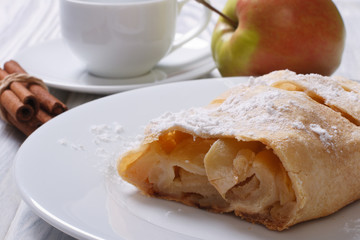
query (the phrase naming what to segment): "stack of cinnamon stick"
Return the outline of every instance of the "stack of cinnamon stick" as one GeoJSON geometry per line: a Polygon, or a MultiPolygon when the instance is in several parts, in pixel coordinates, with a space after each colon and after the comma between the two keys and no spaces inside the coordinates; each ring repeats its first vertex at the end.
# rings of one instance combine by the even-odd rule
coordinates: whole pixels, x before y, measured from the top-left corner
{"type": "Polygon", "coordinates": [[[66,105],[49,93],[46,87],[40,80],[36,81],[26,81],[29,79],[34,77],[29,76],[21,66],[15,61],[12,60],[5,63],[3,69],[0,68],[0,83],[4,82],[4,78],[7,82],[11,82],[1,91],[0,100],[0,104],[2,116],[3,119],[16,127],[26,135],[29,135],[40,126],[55,116],[67,110],[66,105]],[[19,77],[23,79],[21,81],[17,80],[12,81],[11,78],[19,78],[19,77]]]}

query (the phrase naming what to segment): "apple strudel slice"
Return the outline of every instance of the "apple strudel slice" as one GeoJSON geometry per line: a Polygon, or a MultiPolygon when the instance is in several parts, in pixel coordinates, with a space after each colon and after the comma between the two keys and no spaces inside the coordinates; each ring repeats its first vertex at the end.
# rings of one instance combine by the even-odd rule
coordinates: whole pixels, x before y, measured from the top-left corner
{"type": "Polygon", "coordinates": [[[167,113],[151,121],[146,130],[144,140],[139,147],[128,152],[119,159],[118,171],[123,179],[136,186],[146,195],[172,200],[216,212],[231,212],[250,222],[260,223],[273,230],[281,231],[297,223],[329,215],[360,197],[360,131],[358,126],[360,122],[360,105],[359,84],[345,79],[338,79],[316,75],[298,75],[289,71],[278,71],[256,78],[252,78],[248,84],[236,86],[212,101],[207,107],[193,108],[175,113],[167,113]]]}

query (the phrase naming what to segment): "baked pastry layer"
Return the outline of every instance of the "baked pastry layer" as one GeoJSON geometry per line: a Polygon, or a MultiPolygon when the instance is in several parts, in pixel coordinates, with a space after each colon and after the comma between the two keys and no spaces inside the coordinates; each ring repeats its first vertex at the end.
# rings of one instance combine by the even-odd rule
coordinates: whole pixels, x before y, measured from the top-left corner
{"type": "Polygon", "coordinates": [[[280,231],[300,222],[329,215],[360,197],[360,132],[358,126],[360,122],[360,87],[358,83],[341,78],[331,78],[313,74],[301,76],[286,70],[274,72],[257,78],[251,78],[248,84],[243,84],[231,89],[215,99],[206,107],[190,109],[175,113],[167,113],[154,120],[148,125],[143,142],[140,147],[125,154],[119,161],[118,170],[122,178],[138,187],[144,194],[176,201],[217,212],[232,212],[248,221],[260,223],[271,229],[280,231]]]}

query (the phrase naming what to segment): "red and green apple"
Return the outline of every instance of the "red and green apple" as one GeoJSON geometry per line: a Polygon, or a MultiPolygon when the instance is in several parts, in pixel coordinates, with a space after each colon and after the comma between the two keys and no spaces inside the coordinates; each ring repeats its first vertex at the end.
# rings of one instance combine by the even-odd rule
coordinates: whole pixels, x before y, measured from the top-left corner
{"type": "Polygon", "coordinates": [[[317,73],[323,75],[330,75],[337,69],[340,64],[344,48],[345,36],[345,29],[343,20],[336,6],[332,0],[228,0],[222,12],[238,24],[236,28],[223,18],[220,17],[213,33],[211,46],[213,57],[222,76],[262,75],[275,70],[288,69],[300,73],[317,73]]]}

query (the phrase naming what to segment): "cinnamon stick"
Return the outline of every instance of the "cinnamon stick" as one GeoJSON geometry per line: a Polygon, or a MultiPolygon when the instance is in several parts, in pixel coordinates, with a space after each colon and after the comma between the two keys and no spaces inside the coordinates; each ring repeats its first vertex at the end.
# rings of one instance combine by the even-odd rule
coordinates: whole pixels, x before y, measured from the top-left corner
{"type": "Polygon", "coordinates": [[[29,105],[34,109],[34,113],[37,113],[39,109],[39,103],[35,97],[33,93],[30,92],[24,85],[19,82],[14,82],[10,84],[10,88],[20,100],[22,102],[25,104],[29,105]]]}
{"type": "MultiPolygon", "coordinates": [[[[24,122],[30,120],[34,115],[34,110],[31,106],[31,105],[24,103],[17,97],[15,93],[10,90],[5,90],[0,96],[0,102],[2,106],[9,114],[12,118],[16,119],[16,121],[20,122],[24,122]]],[[[0,80],[3,80],[8,74],[7,72],[0,68],[0,80]]],[[[24,88],[26,87],[21,87],[24,88]]]]}
{"type": "MultiPolygon", "coordinates": [[[[40,106],[47,112],[54,115],[57,115],[67,110],[67,107],[62,102],[52,95],[45,89],[41,86],[37,84],[30,84],[28,88],[30,92],[34,94],[40,102],[40,106]]],[[[4,68],[6,72],[10,73],[26,73],[26,72],[16,61],[12,60],[10,60],[4,64],[4,68]]]]}
{"type": "Polygon", "coordinates": [[[29,105],[25,104],[22,103],[19,99],[12,91],[7,89],[1,94],[0,99],[1,104],[3,108],[7,111],[10,116],[20,122],[24,122],[28,121],[34,116],[34,112],[33,108],[29,105]]]}
{"type": "Polygon", "coordinates": [[[41,116],[43,111],[40,109],[36,116],[36,117],[31,118],[29,121],[21,122],[17,120],[7,112],[4,114],[7,116],[5,116],[9,123],[10,123],[27,136],[28,136],[44,123],[44,122],[50,120],[48,119],[46,120],[42,119],[45,115],[46,117],[46,113],[42,116],[41,116]]]}
{"type": "Polygon", "coordinates": [[[36,115],[36,118],[42,123],[44,123],[50,120],[51,118],[52,120],[52,116],[47,113],[41,109],[40,109],[36,115]]]}
{"type": "Polygon", "coordinates": [[[38,128],[38,126],[34,124],[29,124],[20,122],[13,118],[13,117],[9,115],[5,117],[7,118],[7,120],[14,126],[22,132],[27,136],[28,136],[38,128]]]}
{"type": "Polygon", "coordinates": [[[18,73],[21,75],[10,76],[13,81],[3,89],[0,95],[0,108],[2,114],[6,120],[17,128],[26,135],[29,135],[45,122],[49,121],[52,117],[61,113],[68,109],[66,105],[49,93],[45,86],[37,79],[27,75],[25,70],[15,61],[11,60],[4,64],[4,70],[0,68],[0,81],[7,77],[9,74],[18,73]]]}
{"type": "Polygon", "coordinates": [[[0,68],[0,80],[3,80],[8,74],[6,71],[0,68]]]}
{"type": "Polygon", "coordinates": [[[51,113],[49,114],[57,115],[65,111],[66,110],[66,106],[56,98],[52,95],[45,89],[41,86],[36,84],[31,84],[29,87],[30,92],[32,92],[39,100],[41,106],[45,111],[51,113]]]}
{"type": "Polygon", "coordinates": [[[4,69],[7,73],[11,74],[12,73],[26,73],[26,72],[17,62],[13,60],[11,60],[7,61],[4,65],[4,69]]]}
{"type": "MultiPolygon", "coordinates": [[[[37,112],[39,108],[39,104],[35,97],[25,86],[25,85],[19,82],[12,82],[9,86],[9,87],[19,99],[22,103],[29,105],[34,109],[34,113],[36,113],[37,112]]],[[[0,68],[0,80],[3,80],[6,76],[10,75],[7,72],[0,68]]]]}

